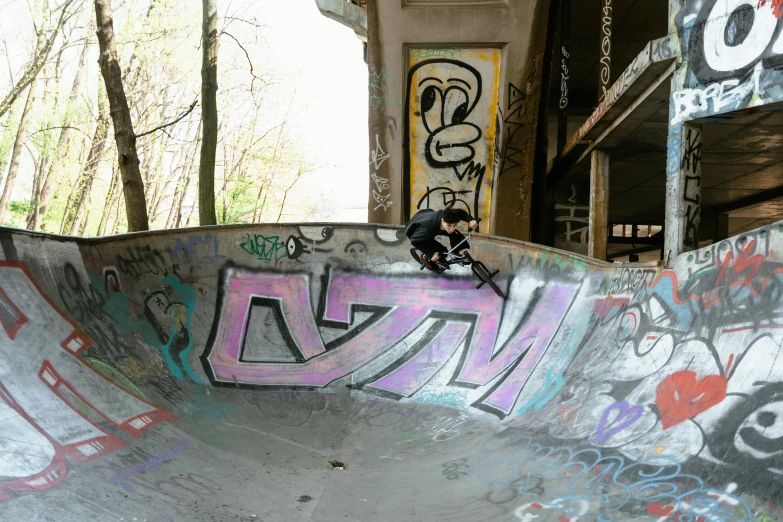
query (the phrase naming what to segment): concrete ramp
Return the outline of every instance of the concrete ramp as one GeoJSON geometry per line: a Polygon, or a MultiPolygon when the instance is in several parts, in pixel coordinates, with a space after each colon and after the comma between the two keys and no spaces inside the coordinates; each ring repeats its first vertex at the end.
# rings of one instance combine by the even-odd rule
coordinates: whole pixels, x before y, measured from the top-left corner
{"type": "Polygon", "coordinates": [[[783,225],[773,225],[680,257],[673,270],[612,265],[524,243],[485,237],[475,239],[475,256],[500,272],[496,279],[509,296],[504,301],[462,269],[447,276],[421,272],[411,259],[403,232],[393,226],[301,225],[204,228],[81,240],[0,229],[0,520],[5,521],[630,521],[726,522],[783,520],[783,256],[783,225]]]}

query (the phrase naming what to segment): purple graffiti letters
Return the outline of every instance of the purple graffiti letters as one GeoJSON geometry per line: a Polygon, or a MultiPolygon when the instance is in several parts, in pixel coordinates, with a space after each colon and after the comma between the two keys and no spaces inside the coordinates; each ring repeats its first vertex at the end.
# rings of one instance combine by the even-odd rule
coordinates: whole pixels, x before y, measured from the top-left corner
{"type": "Polygon", "coordinates": [[[404,353],[386,366],[384,370],[360,384],[365,388],[400,398],[412,396],[428,383],[463,345],[467,347],[451,381],[454,386],[476,389],[503,376],[474,406],[504,417],[511,411],[520,392],[540,360],[576,294],[577,286],[551,283],[540,289],[529,303],[525,322],[514,329],[506,342],[497,349],[504,300],[488,293],[477,300],[472,281],[456,279],[410,279],[330,271],[321,301],[322,317],[317,319],[311,304],[309,277],[302,274],[284,274],[233,267],[224,271],[223,302],[213,330],[212,340],[202,358],[207,373],[216,385],[324,386],[361,368],[397,345],[404,346],[404,353]],[[294,357],[286,361],[248,360],[243,358],[253,299],[279,302],[281,333],[294,357]],[[379,310],[370,325],[359,327],[343,337],[346,341],[326,345],[320,334],[319,324],[351,325],[356,308],[379,310]],[[413,334],[429,319],[435,320],[425,334],[412,341],[413,334]]]}

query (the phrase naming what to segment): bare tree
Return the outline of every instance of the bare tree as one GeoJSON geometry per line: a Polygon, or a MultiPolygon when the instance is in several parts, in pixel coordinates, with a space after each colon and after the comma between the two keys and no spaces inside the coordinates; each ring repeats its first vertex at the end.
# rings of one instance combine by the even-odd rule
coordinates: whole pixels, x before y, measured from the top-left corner
{"type": "Polygon", "coordinates": [[[29,90],[26,103],[23,110],[16,137],[12,151],[10,165],[8,173],[0,200],[0,225],[4,224],[20,163],[23,148],[31,118],[32,108],[35,102],[35,93],[37,85],[36,79],[29,84],[29,90]]]}
{"type": "Polygon", "coordinates": [[[80,56],[74,80],[67,103],[65,117],[61,127],[57,147],[52,153],[53,157],[47,162],[42,181],[41,190],[37,197],[37,204],[27,225],[30,230],[39,230],[45,215],[55,181],[55,169],[59,161],[66,156],[71,140],[74,129],[71,125],[75,107],[79,98],[86,73],[85,62],[89,42],[85,41],[80,56]]]}
{"type": "Polygon", "coordinates": [[[12,149],[13,137],[13,132],[12,125],[16,117],[18,104],[14,104],[8,112],[6,121],[7,129],[3,131],[2,137],[0,139],[0,186],[2,185],[4,176],[10,160],[10,153],[12,149]]]}
{"type": "Polygon", "coordinates": [[[215,198],[214,185],[218,130],[217,95],[217,67],[218,45],[216,0],[203,0],[202,7],[203,24],[202,29],[202,120],[203,135],[199,169],[199,225],[217,225],[215,209],[215,198]]]}
{"type": "Polygon", "coordinates": [[[129,231],[144,231],[149,229],[143,182],[140,174],[139,161],[136,149],[136,136],[133,129],[130,113],[122,82],[122,70],[119,64],[113,25],[111,0],[94,0],[100,54],[99,63],[106,87],[107,96],[109,101],[119,159],[119,167],[122,178],[122,186],[125,197],[126,213],[129,231]]]}
{"type": "Polygon", "coordinates": [[[75,0],[65,0],[65,2],[52,11],[47,13],[48,9],[48,1],[42,7],[42,15],[48,14],[49,24],[43,22],[36,26],[36,32],[39,44],[26,64],[21,76],[0,102],[0,118],[5,114],[21,94],[35,79],[40,71],[48,61],[55,42],[65,24],[79,9],[80,3],[75,0]]]}
{"type": "Polygon", "coordinates": [[[106,139],[109,123],[109,118],[105,106],[105,101],[102,89],[98,99],[98,118],[97,123],[86,162],[84,166],[82,178],[79,184],[81,185],[81,191],[78,202],[75,209],[69,232],[72,236],[79,228],[80,222],[88,202],[94,179],[96,175],[99,163],[105,151],[106,139]]]}
{"type": "Polygon", "coordinates": [[[285,205],[289,192],[293,189],[294,185],[298,182],[302,175],[312,171],[312,167],[307,166],[302,163],[297,170],[292,181],[284,190],[283,197],[280,206],[279,212],[275,221],[277,223],[279,223],[282,216],[285,205]]]}

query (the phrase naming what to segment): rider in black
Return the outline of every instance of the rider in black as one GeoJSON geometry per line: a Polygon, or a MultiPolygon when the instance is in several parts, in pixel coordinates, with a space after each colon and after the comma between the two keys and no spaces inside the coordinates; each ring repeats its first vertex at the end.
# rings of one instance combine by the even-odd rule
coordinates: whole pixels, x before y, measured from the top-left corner
{"type": "Polygon", "coordinates": [[[436,264],[441,254],[445,254],[447,250],[444,245],[434,238],[439,235],[448,236],[453,250],[465,238],[457,229],[457,224],[461,221],[468,222],[471,229],[475,230],[479,227],[477,221],[464,210],[451,208],[439,211],[428,209],[422,209],[415,214],[406,226],[405,232],[412,245],[423,253],[422,260],[426,266],[432,270],[440,271],[436,264]]]}

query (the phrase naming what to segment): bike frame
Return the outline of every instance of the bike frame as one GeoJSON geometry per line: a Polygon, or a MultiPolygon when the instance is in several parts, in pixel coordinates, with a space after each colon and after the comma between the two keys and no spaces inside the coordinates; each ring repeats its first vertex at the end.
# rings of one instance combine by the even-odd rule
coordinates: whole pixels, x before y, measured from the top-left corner
{"type": "MultiPolygon", "coordinates": [[[[493,277],[498,274],[498,270],[491,271],[479,260],[473,259],[470,253],[472,246],[471,240],[472,236],[472,229],[468,226],[468,235],[461,241],[442,256],[435,263],[440,266],[442,272],[449,269],[451,265],[458,264],[463,266],[470,265],[472,273],[481,281],[475,288],[480,288],[487,283],[500,298],[507,298],[503,292],[493,280],[493,277]],[[462,255],[454,253],[467,242],[466,252],[462,255]]],[[[421,258],[424,255],[415,248],[411,248],[411,253],[421,266],[422,270],[430,265],[425,265],[421,258]]],[[[435,271],[434,269],[430,268],[430,270],[435,271]]]]}
{"type": "Polygon", "coordinates": [[[463,243],[467,243],[467,249],[470,251],[472,247],[470,240],[471,239],[472,229],[468,226],[468,235],[461,241],[450,250],[443,255],[444,259],[447,263],[451,264],[451,259],[454,258],[463,259],[464,256],[460,257],[460,255],[455,253],[463,243]]]}

